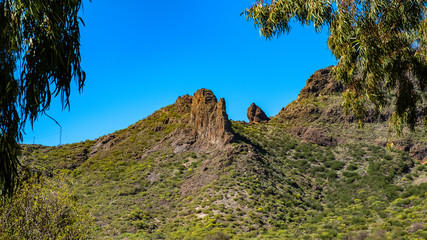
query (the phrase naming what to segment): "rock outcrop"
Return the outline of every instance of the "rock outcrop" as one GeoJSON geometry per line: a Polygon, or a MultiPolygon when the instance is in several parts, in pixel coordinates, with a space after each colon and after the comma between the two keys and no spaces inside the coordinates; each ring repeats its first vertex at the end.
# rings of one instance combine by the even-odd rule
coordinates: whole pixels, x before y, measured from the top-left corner
{"type": "Polygon", "coordinates": [[[313,127],[296,127],[290,130],[291,135],[292,134],[307,142],[319,145],[320,146],[336,146],[338,142],[334,137],[330,136],[326,130],[313,127]]]}
{"type": "Polygon", "coordinates": [[[339,93],[343,92],[344,88],[342,84],[337,82],[334,77],[330,74],[333,66],[328,67],[317,71],[313,74],[307,79],[305,87],[301,90],[298,96],[297,101],[302,98],[307,98],[311,96],[315,97],[325,95],[329,95],[335,93],[339,93]]]}
{"type": "Polygon", "coordinates": [[[271,120],[266,116],[266,115],[262,109],[254,103],[252,103],[248,109],[247,112],[247,116],[250,123],[258,123],[271,120]]]}
{"type": "Polygon", "coordinates": [[[418,160],[424,164],[427,163],[427,144],[425,143],[418,143],[411,147],[409,153],[410,156],[418,160]]]}
{"type": "Polygon", "coordinates": [[[90,150],[89,156],[93,157],[96,153],[100,152],[104,152],[108,151],[115,145],[123,139],[119,138],[118,138],[114,135],[116,134],[109,134],[96,139],[95,138],[96,143],[91,147],[91,152],[90,150]]]}
{"type": "Polygon", "coordinates": [[[172,145],[176,147],[175,152],[181,152],[192,148],[197,151],[202,150],[214,145],[218,148],[227,144],[233,140],[234,135],[231,127],[231,123],[226,112],[226,104],[224,99],[222,98],[218,101],[216,97],[212,91],[207,89],[201,89],[196,91],[193,96],[185,95],[177,98],[175,105],[176,112],[182,115],[189,114],[188,122],[185,122],[189,127],[178,135],[172,145]]]}
{"type": "MultiPolygon", "coordinates": [[[[408,152],[410,156],[419,161],[422,163],[427,163],[427,143],[423,142],[415,142],[415,143],[411,140],[406,139],[408,140],[398,140],[393,142],[396,148],[400,149],[399,150],[408,152]]],[[[385,146],[387,142],[386,142],[379,144],[385,146]]]]}
{"type": "Polygon", "coordinates": [[[226,112],[225,100],[222,97],[218,102],[216,97],[211,90],[205,89],[201,89],[195,92],[192,98],[190,121],[191,124],[194,128],[194,132],[198,140],[205,141],[211,144],[226,144],[231,142],[233,138],[231,123],[226,112]]]}
{"type": "Polygon", "coordinates": [[[176,111],[180,113],[185,113],[189,111],[190,111],[192,103],[192,96],[189,96],[187,93],[186,95],[178,97],[174,105],[176,106],[176,111]]]}

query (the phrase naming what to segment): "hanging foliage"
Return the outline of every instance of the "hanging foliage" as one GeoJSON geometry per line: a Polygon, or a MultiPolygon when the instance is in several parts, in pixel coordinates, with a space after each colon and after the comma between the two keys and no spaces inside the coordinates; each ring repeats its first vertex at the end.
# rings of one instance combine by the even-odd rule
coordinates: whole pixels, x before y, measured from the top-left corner
{"type": "Polygon", "coordinates": [[[58,1],[54,0],[0,0],[0,134],[0,193],[5,194],[11,194],[14,188],[17,172],[19,148],[25,123],[29,121],[31,124],[50,107],[52,97],[61,96],[64,109],[69,107],[70,86],[74,79],[80,92],[84,84],[85,74],[80,67],[80,33],[79,28],[82,21],[77,15],[82,5],[81,0],[58,1]]]}
{"type": "Polygon", "coordinates": [[[328,45],[333,54],[338,60],[338,64],[332,69],[337,78],[347,86],[347,90],[343,95],[343,104],[348,112],[351,109],[362,125],[366,110],[366,104],[369,100],[374,104],[378,113],[383,106],[394,104],[394,113],[390,121],[399,134],[404,123],[413,131],[420,113],[427,125],[426,91],[427,87],[427,0],[402,1],[382,0],[358,1],[338,0],[334,1],[318,0],[273,0],[267,1],[259,0],[244,12],[248,20],[253,20],[256,26],[267,39],[290,32],[292,22],[298,22],[304,25],[313,25],[317,32],[326,27],[330,33],[328,45]]]}

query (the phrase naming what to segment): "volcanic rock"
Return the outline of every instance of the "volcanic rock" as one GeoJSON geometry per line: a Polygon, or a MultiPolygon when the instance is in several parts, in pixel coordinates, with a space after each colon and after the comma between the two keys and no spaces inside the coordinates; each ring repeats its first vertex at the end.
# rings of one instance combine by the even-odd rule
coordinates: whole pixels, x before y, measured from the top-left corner
{"type": "Polygon", "coordinates": [[[313,127],[296,127],[292,129],[291,128],[290,133],[298,137],[304,141],[322,146],[337,146],[338,141],[334,138],[328,134],[326,130],[313,127]]]}
{"type": "Polygon", "coordinates": [[[302,98],[307,98],[311,96],[315,97],[325,95],[330,95],[334,93],[339,93],[343,92],[344,88],[342,84],[336,81],[335,77],[331,73],[333,66],[328,67],[317,71],[313,74],[307,79],[305,87],[301,90],[298,96],[297,101],[302,98]]]}
{"type": "Polygon", "coordinates": [[[423,163],[427,163],[427,144],[425,143],[420,143],[416,144],[410,148],[409,155],[414,158],[418,160],[423,163]]]}
{"type": "Polygon", "coordinates": [[[270,120],[266,115],[262,109],[254,103],[252,103],[248,109],[247,112],[247,116],[250,123],[259,123],[264,121],[268,121],[270,120]]]}
{"type": "Polygon", "coordinates": [[[185,113],[189,111],[190,111],[192,103],[192,96],[189,96],[187,93],[186,95],[178,97],[175,104],[177,112],[181,113],[185,113]]]}
{"type": "Polygon", "coordinates": [[[205,89],[200,89],[193,94],[191,107],[190,122],[193,125],[196,136],[199,141],[205,141],[211,144],[226,144],[231,142],[233,138],[232,128],[226,110],[225,100],[222,97],[218,102],[216,97],[211,90],[205,89]]]}

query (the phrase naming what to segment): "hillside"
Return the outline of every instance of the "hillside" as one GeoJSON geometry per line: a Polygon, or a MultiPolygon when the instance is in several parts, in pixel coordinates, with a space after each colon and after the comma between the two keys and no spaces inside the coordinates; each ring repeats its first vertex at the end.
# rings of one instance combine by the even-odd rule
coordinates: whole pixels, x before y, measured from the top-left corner
{"type": "MultiPolygon", "coordinates": [[[[387,118],[391,110],[386,108],[379,116],[373,112],[368,115],[364,127],[360,128],[351,115],[346,115],[341,105],[341,93],[343,89],[329,74],[330,66],[313,74],[296,100],[269,119],[264,116],[259,121],[251,114],[251,123],[231,121],[227,117],[225,99],[217,99],[211,90],[201,89],[191,96],[187,95],[178,98],[175,103],[157,111],[150,116],[124,129],[94,140],[56,147],[25,145],[22,156],[23,168],[50,176],[63,175],[79,203],[87,207],[96,220],[96,234],[99,239],[245,239],[251,238],[286,239],[296,238],[301,239],[427,239],[427,168],[423,165],[427,160],[427,134],[420,123],[414,133],[405,131],[400,138],[388,132],[387,118]]],[[[248,114],[264,113],[254,104],[248,114]]]]}

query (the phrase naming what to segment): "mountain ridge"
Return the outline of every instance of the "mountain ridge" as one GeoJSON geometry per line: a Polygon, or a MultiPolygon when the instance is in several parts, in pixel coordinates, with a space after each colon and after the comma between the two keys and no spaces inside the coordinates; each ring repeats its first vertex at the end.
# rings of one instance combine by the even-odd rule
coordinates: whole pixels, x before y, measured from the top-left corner
{"type": "Polygon", "coordinates": [[[268,121],[238,122],[227,119],[225,100],[216,98],[212,91],[202,88],[192,95],[179,96],[175,103],[161,109],[144,119],[126,128],[94,140],[56,147],[24,146],[22,162],[29,170],[52,175],[63,174],[78,201],[89,208],[89,212],[96,218],[99,239],[197,239],[298,238],[329,239],[334,238],[355,239],[351,236],[390,237],[399,236],[418,237],[427,236],[424,192],[427,192],[427,177],[424,165],[426,137],[418,125],[415,133],[406,132],[402,137],[392,136],[397,148],[386,149],[385,145],[390,139],[383,118],[373,117],[361,129],[350,115],[345,115],[341,105],[340,86],[333,82],[329,67],[312,75],[296,101],[292,102],[268,121]],[[412,219],[397,218],[403,211],[418,212],[412,219]],[[396,210],[401,200],[412,204],[402,210],[396,210]],[[399,150],[400,142],[411,146],[399,150]],[[388,222],[388,217],[395,221],[383,226],[380,222],[388,222]]]}

